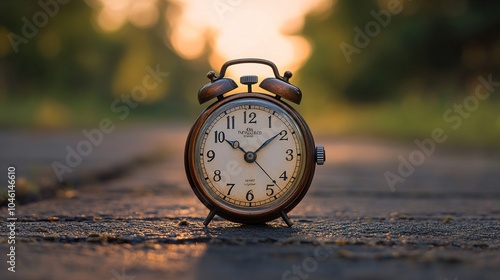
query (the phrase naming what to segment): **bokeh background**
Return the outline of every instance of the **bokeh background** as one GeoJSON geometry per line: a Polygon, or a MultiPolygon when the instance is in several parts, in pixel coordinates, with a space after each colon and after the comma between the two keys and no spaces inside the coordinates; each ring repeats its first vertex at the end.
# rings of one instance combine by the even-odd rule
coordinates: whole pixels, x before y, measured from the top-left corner
{"type": "MultiPolygon", "coordinates": [[[[96,127],[103,117],[118,119],[110,107],[113,101],[142,83],[146,67],[157,68],[170,74],[117,125],[152,123],[178,123],[189,126],[204,107],[197,103],[197,91],[207,81],[206,74],[211,68],[217,72],[226,60],[244,57],[258,57],[275,61],[282,74],[286,69],[294,72],[291,82],[303,89],[303,102],[298,108],[310,124],[315,134],[388,138],[406,141],[429,136],[435,127],[450,126],[443,120],[443,113],[473,94],[480,75],[500,81],[500,1],[417,1],[402,0],[354,1],[316,0],[312,1],[186,0],[122,0],[48,1],[1,1],[0,8],[0,126],[4,129],[35,129],[39,130],[96,127]],[[358,50],[347,57],[341,48],[347,44],[358,50]],[[365,42],[366,46],[356,45],[356,39],[365,42]]],[[[447,145],[499,149],[500,145],[500,102],[496,91],[464,120],[459,129],[449,131],[447,145]]],[[[273,73],[264,67],[237,66],[230,72],[237,81],[239,75],[256,73],[263,77],[273,73]]]]}

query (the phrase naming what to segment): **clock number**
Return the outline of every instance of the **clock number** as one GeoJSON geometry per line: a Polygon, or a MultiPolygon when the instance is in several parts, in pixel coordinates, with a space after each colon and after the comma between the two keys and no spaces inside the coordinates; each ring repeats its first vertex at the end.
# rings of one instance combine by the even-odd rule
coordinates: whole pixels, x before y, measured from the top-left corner
{"type": "MultiPolygon", "coordinates": [[[[256,122],[255,117],[256,119],[256,113],[254,112],[250,112],[252,113],[248,114],[249,121],[247,122],[250,123],[255,124],[256,122]]],[[[247,111],[244,111],[244,122],[246,125],[247,121],[247,111]]]]}
{"type": "Polygon", "coordinates": [[[268,117],[269,121],[269,128],[272,128],[272,116],[270,116],[268,117]]]}
{"type": "Polygon", "coordinates": [[[228,188],[229,186],[229,189],[227,195],[229,196],[231,193],[232,189],[235,185],[236,184],[232,184],[228,183],[227,186],[228,188]]]}
{"type": "Polygon", "coordinates": [[[221,179],[221,171],[219,170],[215,170],[214,173],[213,179],[215,182],[219,182],[221,179]]]}
{"type": "Polygon", "coordinates": [[[288,149],[286,152],[287,156],[285,159],[288,161],[292,161],[294,157],[293,155],[293,151],[292,149],[288,149]]]}
{"type": "Polygon", "coordinates": [[[254,199],[254,195],[252,191],[253,190],[249,190],[246,195],[246,200],[248,201],[252,201],[254,199]]]}
{"type": "Polygon", "coordinates": [[[284,141],[284,140],[288,141],[288,137],[287,136],[288,132],[286,130],[282,130],[279,134],[280,134],[281,138],[280,136],[280,141],[284,141]]]}
{"type": "Polygon", "coordinates": [[[235,127],[235,116],[228,116],[226,117],[227,121],[227,129],[234,129],[235,127]]]}
{"type": "Polygon", "coordinates": [[[274,191],[272,187],[275,185],[273,184],[268,184],[266,188],[266,195],[268,196],[272,196],[274,193],[274,191]]]}
{"type": "Polygon", "coordinates": [[[214,135],[215,137],[215,143],[223,143],[225,140],[225,133],[222,131],[218,132],[220,131],[215,131],[214,135]]]}
{"type": "Polygon", "coordinates": [[[215,152],[213,150],[209,150],[207,153],[208,161],[206,162],[210,162],[214,160],[215,156],[215,152]]]}
{"type": "Polygon", "coordinates": [[[286,171],[284,171],[279,177],[279,178],[284,180],[285,182],[288,178],[286,174],[286,171]]]}

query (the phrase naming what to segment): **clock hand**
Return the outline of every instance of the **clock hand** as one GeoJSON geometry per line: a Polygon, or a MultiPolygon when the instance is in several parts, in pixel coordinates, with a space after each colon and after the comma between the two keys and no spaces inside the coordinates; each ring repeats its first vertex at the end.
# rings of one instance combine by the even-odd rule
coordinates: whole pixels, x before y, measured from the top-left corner
{"type": "Polygon", "coordinates": [[[274,136],[265,141],[254,153],[256,153],[271,142],[272,141],[279,135],[281,134],[279,133],[274,136]]]}
{"type": "Polygon", "coordinates": [[[233,149],[237,149],[241,150],[244,154],[244,159],[247,163],[251,163],[255,162],[256,158],[256,153],[254,152],[248,152],[246,151],[240,146],[238,141],[231,141],[226,139],[225,141],[229,143],[233,149]]]}
{"type": "Polygon", "coordinates": [[[258,166],[267,176],[280,190],[282,189],[277,185],[277,182],[273,179],[271,177],[263,168],[257,161],[254,161],[258,166]]]}
{"type": "Polygon", "coordinates": [[[244,153],[246,153],[246,151],[240,146],[238,141],[237,140],[233,141],[230,141],[226,139],[225,141],[229,143],[233,149],[238,149],[242,151],[244,153]]]}

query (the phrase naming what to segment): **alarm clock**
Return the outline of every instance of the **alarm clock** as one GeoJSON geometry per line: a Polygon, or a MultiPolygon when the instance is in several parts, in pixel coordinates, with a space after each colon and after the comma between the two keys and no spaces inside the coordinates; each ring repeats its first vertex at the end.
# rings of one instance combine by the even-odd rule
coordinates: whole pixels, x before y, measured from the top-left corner
{"type": "Polygon", "coordinates": [[[198,93],[198,100],[200,104],[216,100],[202,112],[193,125],[188,135],[185,148],[185,168],[187,177],[193,191],[198,198],[210,211],[203,224],[207,226],[215,215],[234,222],[246,224],[264,223],[281,217],[289,227],[293,224],[287,215],[302,199],[308,190],[314,174],[316,164],[321,165],[325,163],[325,151],[323,146],[316,146],[311,132],[303,118],[287,102],[300,104],[302,97],[301,89],[289,83],[292,73],[288,70],[281,77],[275,64],[268,60],[252,58],[229,60],[222,67],[218,76],[213,70],[207,73],[210,83],[203,86],[198,93]],[[258,76],[248,75],[240,77],[240,83],[247,86],[247,92],[230,93],[239,86],[231,79],[224,76],[229,66],[243,63],[251,63],[267,65],[273,70],[274,77],[265,78],[258,86],[266,92],[254,92],[252,86],[258,82],[258,76]]]}

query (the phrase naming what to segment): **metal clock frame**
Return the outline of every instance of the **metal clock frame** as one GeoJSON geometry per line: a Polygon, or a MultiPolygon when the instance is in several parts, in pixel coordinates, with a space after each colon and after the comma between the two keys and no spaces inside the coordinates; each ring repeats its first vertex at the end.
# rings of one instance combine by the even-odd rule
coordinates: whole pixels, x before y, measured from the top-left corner
{"type": "Polygon", "coordinates": [[[280,217],[281,216],[289,226],[293,225],[287,215],[301,200],[307,192],[314,175],[315,167],[315,146],[313,138],[309,128],[303,119],[295,110],[285,103],[267,95],[260,93],[239,93],[223,99],[213,104],[204,111],[196,121],[189,133],[187,140],[185,151],[185,167],[189,182],[194,192],[203,204],[211,211],[204,223],[207,226],[215,214],[230,221],[247,224],[263,223],[280,217]],[[205,133],[200,129],[212,113],[221,106],[236,100],[246,99],[247,98],[253,98],[266,100],[278,106],[290,115],[292,119],[297,125],[303,138],[305,150],[302,157],[304,168],[301,178],[297,178],[298,182],[296,187],[288,198],[274,209],[270,209],[257,214],[247,213],[243,213],[240,211],[233,211],[225,207],[221,206],[219,202],[206,192],[202,185],[205,184],[204,180],[198,176],[195,166],[195,160],[199,160],[198,156],[199,152],[195,151],[196,141],[200,133],[205,133]]]}
{"type": "Polygon", "coordinates": [[[229,60],[221,68],[220,75],[216,76],[215,72],[211,71],[206,76],[212,81],[199,89],[198,98],[200,105],[216,97],[217,101],[204,110],[196,120],[188,135],[185,148],[184,162],[187,177],[193,191],[199,199],[210,211],[203,224],[207,226],[215,215],[234,222],[249,224],[264,223],[282,217],[288,226],[294,225],[287,215],[302,199],[308,191],[313,178],[316,163],[323,164],[325,160],[324,148],[320,146],[316,148],[312,134],[306,123],[299,113],[280,98],[286,99],[299,105],[302,95],[301,90],[288,82],[292,74],[289,70],[281,77],[275,64],[267,60],[252,58],[229,60]],[[213,113],[219,108],[236,100],[244,100],[251,98],[265,100],[283,109],[292,119],[299,129],[303,139],[304,149],[302,159],[304,168],[301,178],[297,178],[298,182],[290,195],[280,203],[269,209],[265,209],[261,212],[250,211],[246,212],[225,207],[207,192],[203,186],[206,182],[197,174],[195,161],[199,159],[199,151],[196,151],[196,141],[202,132],[202,127],[213,113]],[[275,78],[265,78],[259,86],[275,95],[253,92],[251,85],[257,82],[257,76],[245,76],[241,78],[241,82],[248,85],[248,92],[239,93],[224,97],[224,94],[238,87],[234,81],[224,77],[227,67],[241,63],[255,63],[268,65],[272,68],[275,78]]]}

